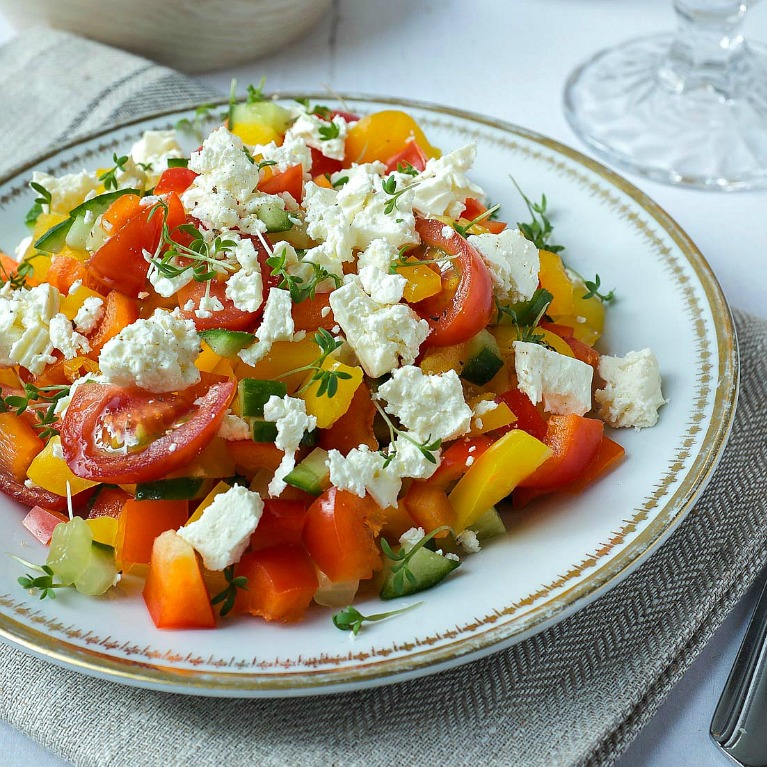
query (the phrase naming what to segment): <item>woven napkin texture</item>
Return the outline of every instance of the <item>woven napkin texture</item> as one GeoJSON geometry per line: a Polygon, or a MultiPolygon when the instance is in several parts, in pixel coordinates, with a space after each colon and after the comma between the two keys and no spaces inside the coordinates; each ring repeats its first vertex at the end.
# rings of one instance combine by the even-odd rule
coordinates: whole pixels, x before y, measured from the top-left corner
{"type": "MultiPolygon", "coordinates": [[[[84,767],[167,765],[289,765],[371,767],[417,761],[422,765],[518,765],[547,767],[612,764],[655,710],[767,561],[767,390],[767,321],[736,312],[743,372],[739,406],[732,436],[712,483],[684,522],[664,546],[624,582],[576,615],[514,648],[433,677],[362,692],[316,698],[248,701],[185,697],[130,688],[89,678],[49,665],[9,647],[0,646],[0,681],[2,717],[65,759],[84,767]]],[[[0,115],[6,164],[15,164],[59,141],[113,120],[211,94],[187,79],[141,59],[60,33],[40,32],[16,40],[0,51],[0,85],[5,108],[0,115]]]]}

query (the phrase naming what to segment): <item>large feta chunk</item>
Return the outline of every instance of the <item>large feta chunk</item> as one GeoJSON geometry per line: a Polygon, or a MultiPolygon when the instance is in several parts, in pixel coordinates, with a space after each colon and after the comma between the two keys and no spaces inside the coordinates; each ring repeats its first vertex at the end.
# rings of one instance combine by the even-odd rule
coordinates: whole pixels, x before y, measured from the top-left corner
{"type": "Polygon", "coordinates": [[[184,156],[177,139],[176,130],[151,130],[145,131],[141,139],[133,145],[130,151],[130,156],[136,164],[143,167],[147,176],[147,184],[151,187],[155,186],[161,175],[168,167],[168,160],[172,158],[180,158],[184,156]]]}
{"type": "Polygon", "coordinates": [[[343,117],[339,115],[334,116],[331,121],[326,121],[315,115],[302,113],[290,127],[286,133],[286,138],[296,140],[311,148],[318,150],[324,156],[332,159],[343,160],[345,153],[345,143],[347,132],[347,124],[343,117]]]}
{"type": "Polygon", "coordinates": [[[493,283],[495,296],[502,301],[508,300],[514,303],[531,299],[538,285],[540,266],[538,249],[516,229],[507,229],[498,234],[488,233],[468,236],[468,241],[480,254],[490,273],[493,283]]]}
{"type": "Polygon", "coordinates": [[[513,345],[515,356],[515,367],[518,380],[518,388],[529,397],[534,405],[542,401],[545,409],[549,412],[562,415],[571,414],[583,415],[591,409],[591,391],[593,370],[591,366],[581,361],[547,349],[538,344],[519,341],[514,341],[513,345]]]}
{"type": "Polygon", "coordinates": [[[604,388],[596,390],[594,397],[598,405],[597,415],[612,427],[634,427],[638,429],[654,426],[658,420],[658,409],[666,403],[661,390],[661,378],[657,359],[650,349],[646,348],[640,351],[630,352],[624,357],[601,356],[598,371],[605,384],[604,388]]]}
{"type": "Polygon", "coordinates": [[[397,367],[401,359],[404,364],[412,364],[417,356],[421,345],[429,333],[428,323],[420,318],[411,308],[403,304],[383,305],[370,298],[355,281],[345,285],[330,294],[330,302],[336,321],[343,330],[348,342],[355,352],[366,373],[375,379],[397,367]]]}
{"type": "Polygon", "coordinates": [[[386,401],[386,411],[397,417],[410,436],[422,443],[455,438],[469,431],[472,411],[464,400],[462,384],[454,370],[439,374],[424,374],[419,367],[408,365],[392,371],[392,377],[378,388],[378,397],[386,401]]]}
{"type": "Polygon", "coordinates": [[[407,281],[402,275],[382,271],[377,266],[363,266],[359,271],[359,280],[363,288],[373,300],[380,304],[396,304],[402,299],[407,281]]]}
{"type": "Polygon", "coordinates": [[[300,163],[304,169],[304,178],[311,178],[312,157],[310,148],[299,138],[287,134],[279,147],[274,142],[264,145],[256,145],[251,148],[252,155],[265,161],[275,163],[272,167],[273,171],[279,173],[284,172],[289,168],[300,163]]]}
{"type": "Polygon", "coordinates": [[[378,238],[372,241],[363,252],[359,254],[357,262],[358,272],[367,267],[374,267],[389,274],[392,263],[397,259],[399,254],[398,249],[393,246],[386,240],[378,238]]]}
{"type": "Polygon", "coordinates": [[[364,498],[366,490],[381,508],[396,507],[398,495],[402,484],[401,477],[389,466],[384,467],[386,460],[380,453],[371,451],[365,444],[352,450],[344,457],[338,450],[329,450],[328,463],[331,483],[337,488],[351,492],[364,498]]]}
{"type": "Polygon", "coordinates": [[[200,381],[200,374],[194,363],[202,349],[193,321],[180,318],[177,309],[173,314],[157,308],[149,319],[140,319],[125,328],[115,337],[106,343],[101,352],[99,363],[102,373],[108,381],[121,385],[135,385],[153,392],[180,391],[200,381]]]}
{"type": "Polygon", "coordinates": [[[231,133],[223,126],[212,132],[205,140],[200,150],[192,153],[188,167],[195,172],[210,179],[218,190],[227,190],[235,199],[242,200],[250,196],[257,186],[259,179],[259,170],[244,151],[244,145],[239,137],[231,133]]]}
{"type": "Polygon", "coordinates": [[[256,312],[263,302],[263,283],[260,271],[250,271],[243,269],[230,276],[226,283],[225,294],[237,309],[244,312],[256,312]]]}
{"type": "Polygon", "coordinates": [[[287,396],[282,398],[272,395],[264,407],[264,420],[276,423],[277,429],[276,447],[285,453],[269,485],[269,492],[272,497],[278,497],[286,487],[284,479],[295,467],[295,454],[305,433],[316,428],[316,417],[307,414],[304,400],[287,396]]]}
{"type": "Polygon", "coordinates": [[[476,155],[476,144],[472,142],[463,147],[440,158],[432,158],[428,160],[424,170],[417,177],[413,187],[414,195],[411,208],[423,216],[430,217],[446,215],[457,219],[465,208],[464,202],[467,197],[484,199],[485,195],[483,190],[469,181],[465,174],[472,168],[476,155]]]}
{"type": "Polygon", "coordinates": [[[57,177],[44,173],[35,171],[32,177],[32,181],[43,186],[51,195],[50,211],[44,206],[44,212],[67,214],[75,207],[97,192],[101,183],[96,173],[83,171],[73,174],[68,174],[57,177]]]}
{"type": "Polygon", "coordinates": [[[239,485],[235,485],[224,493],[217,495],[212,502],[203,512],[201,517],[178,530],[178,535],[193,547],[202,556],[205,567],[210,570],[217,571],[222,570],[239,561],[260,521],[264,504],[259,494],[239,485]]]}
{"type": "Polygon", "coordinates": [[[275,288],[271,288],[269,293],[264,310],[261,324],[255,334],[258,341],[252,345],[239,352],[239,356],[247,365],[254,365],[268,354],[274,341],[287,341],[292,340],[294,331],[294,323],[292,317],[292,300],[288,291],[275,288]]]}

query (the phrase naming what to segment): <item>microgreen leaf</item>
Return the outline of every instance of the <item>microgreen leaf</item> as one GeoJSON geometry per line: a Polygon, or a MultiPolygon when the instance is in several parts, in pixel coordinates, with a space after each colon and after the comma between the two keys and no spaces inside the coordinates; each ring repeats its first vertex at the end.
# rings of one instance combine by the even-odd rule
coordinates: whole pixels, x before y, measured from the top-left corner
{"type": "Polygon", "coordinates": [[[26,215],[25,220],[26,225],[33,228],[39,216],[43,211],[44,205],[50,211],[52,200],[52,195],[47,189],[37,182],[32,181],[29,185],[32,190],[36,192],[38,196],[36,197],[32,206],[26,215]]]}
{"type": "Polygon", "coordinates": [[[234,566],[232,565],[222,570],[228,586],[210,600],[213,606],[220,604],[219,615],[224,618],[234,607],[238,590],[248,590],[248,578],[244,576],[234,576],[234,566]]]}
{"type": "Polygon", "coordinates": [[[318,132],[322,141],[328,141],[339,137],[340,133],[340,129],[338,124],[333,122],[328,122],[328,123],[319,127],[318,132]]]}
{"type": "Polygon", "coordinates": [[[16,579],[21,587],[28,591],[40,591],[39,597],[41,600],[55,598],[55,589],[66,588],[71,588],[71,585],[55,582],[55,575],[53,570],[47,565],[38,565],[34,564],[15,556],[10,557],[23,565],[37,572],[42,573],[42,575],[36,576],[28,573],[16,579]]]}
{"type": "Polygon", "coordinates": [[[584,299],[588,299],[595,296],[605,303],[615,300],[615,290],[610,290],[607,294],[600,293],[601,281],[599,274],[596,274],[594,280],[584,280],[584,284],[588,292],[581,297],[584,299]]]}
{"type": "MultiPolygon", "coordinates": [[[[203,142],[204,134],[203,125],[210,115],[214,107],[210,104],[202,104],[195,109],[193,119],[185,118],[180,119],[174,126],[178,130],[190,134],[196,137],[199,142],[203,142]]],[[[173,160],[169,160],[168,167],[176,167],[173,160]]]]}
{"type": "Polygon", "coordinates": [[[336,628],[343,631],[351,631],[356,636],[362,628],[365,622],[377,622],[410,610],[423,604],[423,602],[418,602],[403,608],[383,613],[375,614],[367,616],[361,613],[351,605],[344,608],[332,616],[332,621],[336,628]]]}
{"type": "Polygon", "coordinates": [[[384,468],[388,467],[394,459],[396,455],[395,440],[395,435],[404,438],[416,447],[426,460],[433,464],[437,464],[437,457],[433,454],[441,448],[442,439],[437,439],[430,442],[430,437],[423,442],[419,442],[406,432],[399,429],[395,426],[383,408],[375,398],[373,403],[389,429],[391,437],[391,442],[387,450],[378,451],[385,457],[384,468]]]}
{"type": "Polygon", "coordinates": [[[512,182],[523,199],[531,217],[531,221],[527,223],[518,222],[517,226],[524,236],[529,240],[540,250],[546,250],[553,253],[558,253],[564,250],[564,246],[551,243],[553,225],[548,217],[548,206],[546,195],[542,195],[540,203],[533,203],[524,193],[514,178],[510,176],[512,182]]]}
{"type": "Polygon", "coordinates": [[[38,429],[40,438],[46,441],[53,436],[58,435],[58,431],[55,427],[57,417],[55,413],[56,405],[61,399],[69,394],[70,385],[55,385],[43,387],[37,387],[30,383],[25,383],[22,394],[16,395],[0,396],[0,412],[12,412],[19,416],[29,410],[37,419],[33,426],[38,429]]]}
{"type": "Polygon", "coordinates": [[[118,171],[124,170],[129,158],[127,155],[118,157],[117,153],[113,153],[113,161],[116,165],[99,176],[99,180],[103,182],[103,185],[106,190],[117,190],[118,186],[117,175],[118,171]]]}
{"type": "Polygon", "coordinates": [[[287,250],[283,249],[280,255],[273,255],[266,259],[266,263],[271,269],[271,276],[281,278],[276,287],[288,290],[294,303],[300,303],[305,300],[314,298],[319,284],[328,279],[333,281],[336,288],[340,286],[341,282],[338,276],[329,272],[321,266],[312,262],[303,262],[312,268],[312,276],[306,281],[300,277],[288,273],[287,250]]]}
{"type": "Polygon", "coordinates": [[[486,210],[464,225],[460,225],[457,223],[453,223],[454,230],[463,237],[467,237],[474,225],[478,224],[487,219],[491,219],[492,215],[500,209],[500,204],[496,204],[496,205],[486,210]]]}

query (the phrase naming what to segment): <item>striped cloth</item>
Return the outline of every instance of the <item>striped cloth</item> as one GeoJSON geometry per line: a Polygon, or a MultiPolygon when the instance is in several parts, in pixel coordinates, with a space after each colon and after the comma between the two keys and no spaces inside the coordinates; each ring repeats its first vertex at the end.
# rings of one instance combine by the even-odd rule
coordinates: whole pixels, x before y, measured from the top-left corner
{"type": "MultiPolygon", "coordinates": [[[[670,540],[638,570],[601,599],[551,629],[511,649],[436,676],[363,692],[316,698],[248,701],[193,698],[122,687],[53,667],[9,647],[0,646],[0,680],[3,718],[65,759],[83,767],[166,765],[287,765],[373,767],[416,761],[424,767],[452,765],[519,765],[547,767],[612,764],[645,723],[767,561],[767,388],[767,322],[736,312],[743,371],[739,406],[731,439],[711,485],[670,540]]],[[[56,143],[120,119],[211,95],[206,89],[169,70],[130,55],[61,33],[39,31],[26,34],[0,50],[0,85],[5,107],[0,115],[5,152],[0,164],[3,172],[56,143]]]]}

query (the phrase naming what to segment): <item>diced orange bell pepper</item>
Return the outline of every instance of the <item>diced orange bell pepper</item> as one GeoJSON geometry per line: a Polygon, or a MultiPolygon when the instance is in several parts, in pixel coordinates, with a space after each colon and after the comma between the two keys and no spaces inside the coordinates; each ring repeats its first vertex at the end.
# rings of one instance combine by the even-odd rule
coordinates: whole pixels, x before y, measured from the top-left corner
{"type": "Polygon", "coordinates": [[[349,377],[336,379],[337,389],[331,398],[326,393],[319,395],[321,381],[310,383],[313,373],[309,374],[304,385],[309,384],[307,388],[302,391],[301,396],[304,400],[307,414],[315,416],[318,428],[325,429],[330,427],[349,410],[355,393],[362,383],[363,377],[362,367],[356,366],[352,367],[329,357],[323,361],[321,368],[326,371],[332,371],[349,377]]]}
{"type": "Polygon", "coordinates": [[[188,501],[137,501],[131,498],[124,505],[120,516],[116,544],[116,559],[125,566],[133,564],[148,564],[151,558],[155,539],[165,531],[178,529],[184,525],[188,518],[188,501]]]}
{"type": "Polygon", "coordinates": [[[452,370],[460,374],[466,362],[468,345],[467,343],[459,344],[441,347],[430,347],[424,352],[419,365],[421,369],[425,374],[436,375],[452,370]]]}
{"type": "Polygon", "coordinates": [[[295,330],[315,331],[319,328],[332,329],[336,323],[329,301],[330,293],[318,293],[312,298],[308,298],[298,303],[293,303],[291,311],[295,330]]]}
{"type": "Polygon", "coordinates": [[[410,529],[417,526],[415,519],[411,516],[404,503],[400,502],[397,507],[389,507],[383,510],[383,525],[380,532],[381,536],[393,543],[398,543],[401,536],[410,529]]]}
{"type": "Polygon", "coordinates": [[[444,490],[446,490],[464,475],[470,466],[493,444],[493,440],[483,434],[469,438],[463,438],[456,441],[445,450],[442,456],[438,467],[434,474],[429,478],[429,483],[444,490]]]}
{"type": "Polygon", "coordinates": [[[137,300],[112,289],[106,297],[104,305],[104,314],[98,327],[89,338],[91,349],[89,356],[96,361],[102,349],[107,342],[120,333],[123,329],[137,320],[139,316],[137,300]]]}
{"type": "Polygon", "coordinates": [[[237,590],[237,609],[273,621],[293,622],[301,619],[315,594],[319,585],[315,568],[305,550],[299,546],[282,545],[244,554],[235,567],[235,575],[248,578],[248,589],[237,590]]]}
{"type": "Polygon", "coordinates": [[[519,482],[533,473],[551,454],[550,448],[525,432],[518,429],[509,432],[498,440],[472,464],[450,494],[449,499],[456,513],[455,528],[458,533],[476,522],[486,511],[509,495],[519,482]]]}
{"type": "Polygon", "coordinates": [[[30,510],[23,520],[22,524],[32,533],[32,535],[45,545],[49,545],[55,527],[60,523],[68,521],[68,517],[61,512],[53,511],[36,506],[30,510]]]}
{"type": "Polygon", "coordinates": [[[264,468],[273,472],[279,465],[284,455],[283,451],[279,450],[273,443],[257,443],[250,440],[226,441],[226,447],[235,464],[236,469],[247,476],[251,477],[264,468]]]}
{"type": "Polygon", "coordinates": [[[18,482],[24,482],[27,478],[27,471],[37,455],[43,450],[44,444],[30,424],[20,416],[10,412],[0,413],[0,471],[10,475],[18,482]]]}
{"type": "Polygon", "coordinates": [[[58,290],[62,295],[67,296],[71,287],[78,281],[83,285],[92,288],[98,284],[93,279],[82,261],[67,255],[57,254],[53,258],[46,277],[46,281],[58,290]]]}
{"type": "Polygon", "coordinates": [[[587,468],[572,482],[561,489],[569,493],[579,493],[611,469],[615,467],[625,455],[625,448],[604,435],[596,454],[587,468]]]}
{"type": "MultiPolygon", "coordinates": [[[[455,511],[443,489],[439,486],[423,480],[417,480],[412,483],[403,499],[404,506],[416,522],[418,527],[422,527],[427,534],[438,528],[444,526],[452,527],[455,519],[455,511]]],[[[438,538],[444,537],[449,533],[445,530],[434,536],[438,538]]]]}
{"type": "Polygon", "coordinates": [[[320,446],[326,450],[336,449],[345,455],[352,449],[364,444],[372,450],[378,450],[378,444],[373,427],[376,411],[368,387],[363,385],[357,388],[346,412],[332,424],[330,428],[319,432],[320,446]]]}
{"type": "Polygon", "coordinates": [[[143,596],[150,614],[157,628],[174,629],[214,628],[216,623],[214,614],[198,560],[193,548],[173,530],[168,530],[157,537],[152,545],[150,566],[143,592],[143,596]]]}

